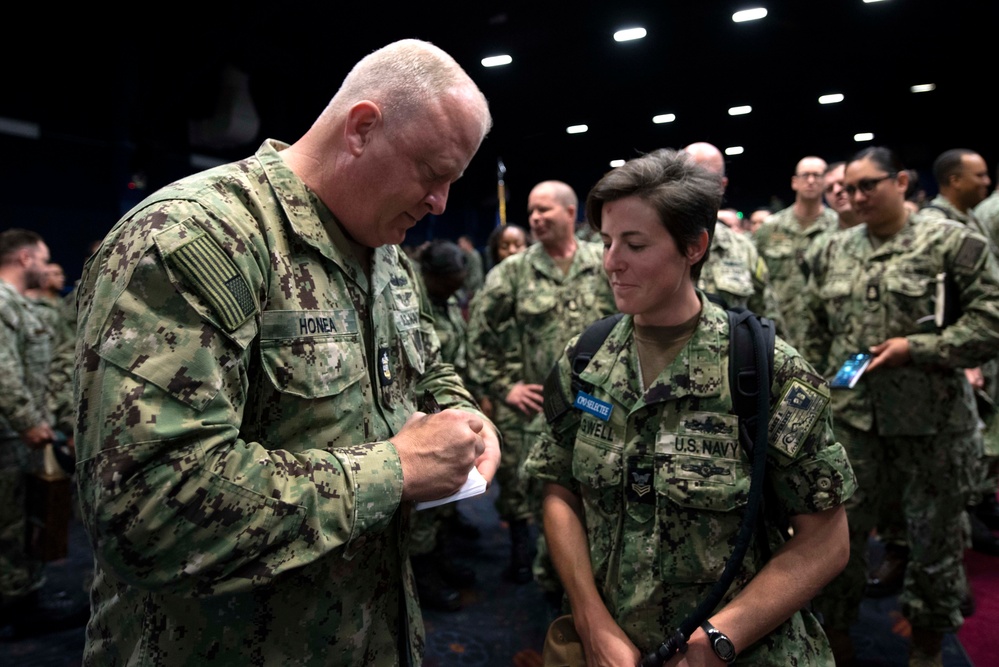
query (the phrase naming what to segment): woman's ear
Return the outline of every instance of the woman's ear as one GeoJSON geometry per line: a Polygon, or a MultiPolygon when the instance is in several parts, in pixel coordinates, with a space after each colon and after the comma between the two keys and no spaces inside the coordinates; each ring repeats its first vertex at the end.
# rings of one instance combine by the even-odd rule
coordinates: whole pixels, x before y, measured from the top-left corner
{"type": "Polygon", "coordinates": [[[686,253],[688,261],[692,265],[696,264],[707,252],[710,240],[707,230],[702,230],[695,242],[688,245],[686,253]]]}

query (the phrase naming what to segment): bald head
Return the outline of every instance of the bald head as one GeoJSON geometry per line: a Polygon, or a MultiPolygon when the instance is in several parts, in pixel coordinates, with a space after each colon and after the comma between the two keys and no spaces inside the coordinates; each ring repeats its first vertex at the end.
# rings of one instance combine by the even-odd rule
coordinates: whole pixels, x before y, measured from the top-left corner
{"type": "Polygon", "coordinates": [[[722,177],[722,186],[723,192],[727,185],[727,178],[725,175],[725,168],[724,157],[721,151],[715,145],[705,142],[694,142],[684,148],[683,152],[689,154],[695,163],[712,172],[722,177]]]}
{"type": "Polygon", "coordinates": [[[573,242],[578,200],[574,190],[566,183],[556,180],[542,181],[533,187],[528,198],[528,220],[534,237],[552,255],[575,247],[573,242]]]}
{"type": "Polygon", "coordinates": [[[417,40],[402,40],[388,45],[366,56],[354,66],[323,113],[300,139],[280,153],[286,166],[329,207],[337,221],[358,244],[370,248],[403,241],[408,230],[427,214],[443,214],[451,186],[462,176],[492,123],[487,103],[477,86],[451,56],[430,43],[417,40]]]}
{"type": "Polygon", "coordinates": [[[544,193],[548,195],[566,209],[572,208],[575,211],[578,207],[578,199],[574,189],[565,182],[554,180],[549,180],[538,183],[532,189],[532,193],[544,193]]]}
{"type": "Polygon", "coordinates": [[[797,163],[795,173],[792,177],[792,189],[796,194],[796,204],[804,205],[811,210],[815,207],[821,207],[824,186],[823,177],[827,168],[827,162],[818,156],[806,156],[797,163]]]}
{"type": "Polygon", "coordinates": [[[683,151],[689,154],[696,163],[708,169],[714,173],[724,176],[725,172],[724,158],[722,153],[715,145],[705,142],[695,142],[683,148],[683,151]]]}

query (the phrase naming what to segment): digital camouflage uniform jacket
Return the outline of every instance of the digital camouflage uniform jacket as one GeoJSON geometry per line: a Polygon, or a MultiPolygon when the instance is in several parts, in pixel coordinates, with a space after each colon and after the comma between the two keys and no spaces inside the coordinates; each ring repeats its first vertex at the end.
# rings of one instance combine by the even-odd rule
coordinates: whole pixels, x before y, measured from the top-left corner
{"type": "Polygon", "coordinates": [[[973,395],[962,368],[979,366],[999,350],[999,269],[983,238],[959,223],[917,213],[910,216],[905,226],[876,250],[872,246],[865,223],[835,234],[814,260],[806,296],[808,326],[803,353],[807,359],[824,360],[816,366],[829,377],[848,356],[893,337],[908,337],[912,363],[896,368],[882,368],[864,375],[853,390],[833,392],[833,406],[836,416],[857,429],[875,432],[883,436],[927,435],[973,431],[976,424],[976,409],[973,395]],[[933,320],[937,289],[937,275],[944,272],[956,286],[962,313],[957,321],[938,332],[933,320]]]}
{"type": "Polygon", "coordinates": [[[999,190],[994,190],[990,195],[976,206],[973,210],[976,217],[988,232],[992,239],[999,243],[999,190]]]}
{"type": "MultiPolygon", "coordinates": [[[[544,481],[559,484],[581,497],[595,582],[610,613],[642,652],[654,650],[708,594],[733,550],[750,487],[751,463],[739,441],[728,381],[728,315],[700,294],[703,312],[692,338],[646,392],[642,391],[631,315],[619,321],[579,377],[592,385],[592,396],[611,407],[607,421],[573,407],[546,429],[527,460],[527,471],[544,481]]],[[[778,338],[775,346],[766,481],[786,515],[815,513],[841,504],[855,491],[855,480],[843,447],[834,441],[827,385],[794,350],[778,338]]],[[[740,661],[772,665],[824,665],[832,655],[815,619],[807,612],[798,612],[763,640],[740,653],[740,661]]],[[[732,599],[767,562],[760,543],[754,539],[723,604],[732,599]]],[[[562,401],[573,404],[568,356],[563,356],[558,365],[562,401]]],[[[767,525],[772,550],[782,542],[773,525],[767,525]]]]}
{"type": "Polygon", "coordinates": [[[442,360],[453,365],[457,373],[464,378],[467,370],[467,325],[462,315],[460,306],[457,297],[451,295],[444,304],[432,303],[432,310],[434,321],[434,328],[440,342],[440,355],[442,360]]]}
{"type": "Polygon", "coordinates": [[[416,664],[422,659],[424,636],[404,544],[408,507],[401,505],[402,469],[390,438],[401,429],[423,389],[430,389],[443,406],[475,408],[451,365],[441,362],[431,311],[412,266],[395,245],[373,250],[370,283],[328,208],[282,163],[279,143],[268,141],[251,158],[178,181],[140,204],[112,229],[99,252],[88,262],[80,288],[76,391],[79,407],[77,472],[84,518],[98,559],[84,661],[89,665],[349,665],[398,663],[400,637],[408,637],[416,664]],[[399,609],[408,608],[408,633],[399,609]]]}
{"type": "MultiPolygon", "coordinates": [[[[468,328],[468,357],[475,361],[469,365],[470,380],[485,395],[502,402],[512,386],[518,382],[542,384],[563,351],[566,343],[591,323],[616,311],[612,291],[602,267],[602,244],[577,240],[578,247],[569,271],[564,275],[539,242],[524,251],[507,258],[488,273],[483,288],[473,299],[468,328]]],[[[525,428],[532,432],[540,432],[543,419],[539,413],[525,428]]]]}
{"type": "Polygon", "coordinates": [[[9,284],[0,279],[0,439],[18,438],[20,433],[44,422],[52,425],[52,415],[48,406],[47,396],[49,381],[48,371],[52,360],[54,346],[52,332],[39,317],[33,304],[9,284]]]}
{"type": "Polygon", "coordinates": [[[838,225],[838,217],[832,209],[825,207],[820,215],[809,227],[802,230],[791,206],[779,211],[766,219],[754,236],[755,243],[769,270],[771,283],[776,293],[777,301],[786,325],[781,334],[784,339],[798,350],[802,350],[805,324],[803,292],[806,282],[806,274],[802,267],[806,259],[810,245],[825,231],[838,225]]]}
{"type": "Polygon", "coordinates": [[[716,295],[723,299],[727,307],[742,307],[774,320],[779,334],[785,326],[774,291],[771,284],[767,265],[760,256],[753,242],[747,237],[734,231],[720,221],[715,224],[708,258],[702,267],[697,287],[706,293],[716,295]]]}
{"type": "MultiPolygon", "coordinates": [[[[953,220],[965,225],[989,240],[991,252],[999,261],[999,237],[994,236],[994,231],[977,215],[977,208],[961,214],[943,195],[938,195],[920,211],[927,216],[953,220]]],[[[985,454],[992,457],[999,456],[999,417],[994,410],[990,414],[979,409],[979,416],[987,426],[983,430],[983,442],[985,454]]],[[[999,399],[999,355],[983,363],[980,367],[984,380],[983,392],[991,401],[994,406],[999,399]]],[[[993,479],[987,483],[996,484],[993,479]]]]}

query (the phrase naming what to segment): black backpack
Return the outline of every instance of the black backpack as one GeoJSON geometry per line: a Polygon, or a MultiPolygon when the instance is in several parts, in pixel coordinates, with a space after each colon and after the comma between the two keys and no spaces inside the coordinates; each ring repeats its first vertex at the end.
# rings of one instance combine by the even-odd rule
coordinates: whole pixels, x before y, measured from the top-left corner
{"type": "MultiPolygon", "coordinates": [[[[733,413],[739,417],[740,442],[752,459],[757,422],[759,417],[756,401],[759,390],[758,365],[754,351],[749,319],[757,319],[763,331],[767,388],[773,381],[773,362],[775,339],[775,327],[770,319],[758,316],[748,309],[737,307],[727,309],[730,327],[729,378],[733,401],[733,413]]],[[[570,360],[572,367],[572,395],[581,390],[588,392],[593,389],[580,379],[580,375],[622,316],[618,313],[604,318],[590,325],[580,336],[570,360]]],[[[561,392],[550,392],[546,386],[544,408],[547,421],[552,422],[571,408],[561,397],[561,392]]],[[[555,380],[549,375],[549,381],[555,380]]]]}

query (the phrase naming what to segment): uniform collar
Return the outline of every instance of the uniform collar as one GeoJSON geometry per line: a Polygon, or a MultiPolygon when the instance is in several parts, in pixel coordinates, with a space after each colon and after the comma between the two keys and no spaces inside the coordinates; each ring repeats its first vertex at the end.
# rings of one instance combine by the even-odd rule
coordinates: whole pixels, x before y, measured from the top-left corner
{"type": "Polygon", "coordinates": [[[693,335],[674,360],[660,375],[647,391],[643,393],[636,363],[637,351],[634,341],[634,325],[632,316],[625,315],[613,329],[605,342],[593,356],[580,378],[607,393],[617,402],[634,410],[646,405],[692,396],[703,397],[718,397],[722,392],[727,361],[728,342],[724,335],[728,325],[726,313],[706,299],[704,293],[697,290],[702,306],[701,318],[693,335]]]}
{"type": "Polygon", "coordinates": [[[523,252],[524,257],[523,261],[527,262],[538,272],[558,282],[562,282],[571,278],[579,272],[583,266],[590,267],[594,266],[594,257],[596,266],[600,267],[600,257],[594,249],[594,243],[576,239],[577,247],[568,270],[564,275],[555,262],[540,243],[534,243],[523,252]]]}
{"type": "MultiPolygon", "coordinates": [[[[291,228],[299,238],[336,264],[348,277],[367,292],[369,288],[367,275],[355,257],[342,227],[326,204],[291,171],[279,154],[288,144],[268,138],[255,154],[289,222],[291,228]]],[[[382,246],[373,250],[371,264],[372,277],[370,291],[377,294],[389,283],[398,266],[398,256],[393,246],[382,246]]]]}

